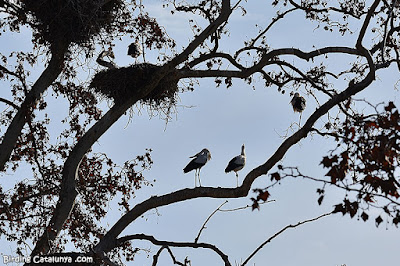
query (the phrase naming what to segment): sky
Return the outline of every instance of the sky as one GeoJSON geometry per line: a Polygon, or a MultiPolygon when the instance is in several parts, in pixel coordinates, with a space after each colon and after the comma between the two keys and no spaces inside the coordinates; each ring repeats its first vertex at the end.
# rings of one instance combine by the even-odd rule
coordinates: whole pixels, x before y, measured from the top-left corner
{"type": "MultiPolygon", "coordinates": [[[[240,81],[234,81],[232,88],[216,87],[212,79],[201,80],[195,91],[180,93],[176,113],[168,123],[156,116],[152,117],[144,110],[135,112],[131,120],[128,115],[122,117],[93,146],[94,152],[105,152],[116,162],[122,163],[151,148],[154,164],[150,170],[145,172],[146,179],[152,182],[153,186],[138,190],[132,203],[139,203],[153,195],[161,195],[194,186],[194,173],[183,174],[182,168],[190,161],[190,157],[206,147],[211,151],[212,159],[202,168],[201,175],[202,186],[236,187],[235,173],[224,174],[224,170],[229,160],[240,153],[241,144],[245,144],[247,159],[245,168],[239,172],[239,181],[254,168],[266,161],[283,141],[286,134],[298,128],[299,115],[293,111],[290,105],[290,86],[283,95],[272,87],[264,87],[262,80],[256,78],[255,89],[240,81]]],[[[365,223],[359,219],[335,214],[284,232],[255,255],[248,265],[272,265],[276,266],[299,265],[315,266],[326,265],[368,266],[383,265],[394,265],[398,260],[398,249],[400,242],[400,232],[395,226],[382,223],[378,229],[371,219],[365,223]]],[[[262,205],[259,211],[249,208],[232,212],[218,212],[211,218],[199,241],[215,245],[228,255],[233,264],[242,262],[263,242],[287,225],[315,217],[332,210],[332,206],[342,200],[345,192],[328,187],[326,196],[322,205],[318,206],[317,184],[303,179],[287,179],[270,190],[272,202],[262,205]]],[[[138,233],[152,234],[156,239],[188,242],[194,240],[207,217],[226,200],[222,199],[196,199],[149,211],[129,226],[120,236],[138,233]]],[[[330,35],[305,20],[303,14],[294,14],[277,23],[267,39],[271,48],[292,47],[309,50],[327,45],[352,45],[356,37],[351,35],[330,35]]],[[[257,32],[255,24],[264,25],[270,21],[274,11],[266,1],[251,1],[244,3],[248,12],[244,17],[234,13],[229,21],[230,36],[220,44],[224,50],[232,52],[257,32]]],[[[322,158],[334,145],[330,140],[316,136],[310,136],[291,148],[281,162],[286,166],[299,166],[309,176],[322,177],[327,173],[319,164],[322,158]]],[[[177,42],[177,50],[185,46],[192,39],[187,14],[171,16],[168,10],[163,10],[159,1],[150,1],[146,8],[150,15],[158,18],[159,22],[177,42]]],[[[395,85],[399,78],[395,68],[379,74],[377,82],[356,98],[367,98],[372,104],[390,100],[400,107],[398,95],[395,85]]],[[[176,258],[182,262],[187,255],[193,265],[224,265],[219,257],[210,251],[198,249],[172,248],[176,258]]],[[[18,35],[0,37],[0,51],[4,53],[13,49],[29,49],[30,39],[29,32],[25,31],[18,35]]],[[[126,54],[128,44],[133,41],[127,37],[120,41],[116,40],[114,49],[117,65],[124,66],[134,63],[126,54]]],[[[151,258],[159,249],[148,242],[137,242],[142,249],[135,258],[135,265],[151,265],[151,258]]],[[[60,108],[59,101],[52,100],[49,92],[49,112],[54,125],[68,114],[66,108],[60,108]]],[[[251,193],[243,199],[229,199],[222,209],[232,209],[249,205],[255,194],[251,193]]],[[[318,105],[304,90],[300,90],[307,100],[307,107],[302,116],[303,123],[318,105]]],[[[104,224],[109,229],[121,215],[116,205],[110,205],[109,214],[104,224]]],[[[328,65],[338,69],[350,66],[345,56],[325,59],[328,65]]],[[[252,188],[263,188],[271,184],[270,176],[262,176],[255,181],[252,188]]],[[[2,240],[0,254],[12,254],[15,246],[2,240]]],[[[160,266],[174,265],[165,250],[160,258],[160,266]]],[[[157,55],[155,51],[146,51],[146,61],[155,63],[157,55]]],[[[3,83],[0,96],[7,97],[7,92],[3,83]]],[[[3,176],[1,180],[3,186],[12,186],[3,176]]],[[[344,81],[338,81],[336,86],[344,85],[344,81]]],[[[81,73],[83,78],[93,73],[81,73]]],[[[40,65],[35,71],[39,73],[40,65]]]]}

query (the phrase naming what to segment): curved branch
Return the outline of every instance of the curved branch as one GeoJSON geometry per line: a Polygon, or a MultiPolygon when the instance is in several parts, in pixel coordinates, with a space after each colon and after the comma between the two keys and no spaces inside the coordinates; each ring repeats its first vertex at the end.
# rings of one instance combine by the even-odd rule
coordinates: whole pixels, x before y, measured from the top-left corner
{"type": "Polygon", "coordinates": [[[221,204],[218,208],[213,211],[205,221],[202,226],[198,233],[197,237],[196,237],[194,242],[197,243],[202,232],[206,227],[207,222],[208,222],[215,213],[220,210],[220,208],[228,202],[227,199],[225,202],[221,204]]]}
{"type": "Polygon", "coordinates": [[[50,242],[55,239],[61,230],[63,225],[73,209],[75,199],[78,193],[76,190],[76,177],[80,163],[84,155],[90,148],[101,136],[105,132],[125,113],[128,108],[147,95],[154,89],[162,78],[173,68],[187,59],[192,52],[225,21],[227,20],[231,12],[229,0],[222,0],[222,10],[220,16],[212,23],[199,35],[192,41],[184,51],[154,73],[151,79],[143,86],[137,89],[135,95],[121,104],[114,105],[97,123],[90,128],[78,142],[72,150],[65,163],[62,174],[62,180],[59,198],[55,211],[47,227],[46,232],[43,233],[32,252],[32,255],[49,252],[50,246],[50,242]]]}
{"type": "Polygon", "coordinates": [[[326,90],[322,87],[317,84],[309,77],[305,74],[299,69],[291,64],[284,61],[273,61],[273,63],[278,65],[281,66],[286,66],[294,71],[301,76],[304,80],[309,82],[314,88],[326,94],[331,97],[333,95],[328,91],[326,90]]]}
{"type": "Polygon", "coordinates": [[[320,9],[308,7],[304,7],[291,0],[288,1],[295,7],[304,11],[308,12],[312,11],[313,12],[323,13],[327,13],[332,10],[333,11],[347,15],[349,15],[355,18],[359,19],[366,12],[362,12],[358,15],[352,13],[344,9],[340,9],[332,6],[331,7],[321,8],[320,9]]]}
{"type": "Polygon", "coordinates": [[[247,196],[251,188],[252,183],[260,176],[266,174],[277,162],[281,160],[288,150],[294,145],[307,136],[315,122],[332,108],[349,97],[361,91],[371,84],[375,77],[374,68],[371,68],[372,75],[370,72],[365,79],[356,84],[352,84],[345,90],[334,96],[317,109],[308,119],[302,128],[284,141],[270,158],[263,164],[250,171],[245,178],[242,185],[236,188],[223,188],[201,187],[190,189],[183,189],[175,192],[160,196],[154,196],[137,205],[131,210],[119,219],[94,248],[95,252],[106,252],[114,248],[116,244],[116,239],[121,232],[133,221],[141,215],[151,209],[195,198],[203,197],[220,198],[237,198],[247,196]]]}
{"type": "Polygon", "coordinates": [[[314,50],[310,52],[303,52],[302,50],[295,48],[283,48],[274,50],[265,54],[261,60],[260,60],[259,64],[262,64],[267,61],[277,56],[286,55],[292,55],[296,56],[301,59],[308,61],[313,58],[322,55],[333,53],[339,53],[355,55],[363,55],[361,52],[356,49],[348,47],[336,46],[332,47],[326,47],[314,50]]]}
{"type": "Polygon", "coordinates": [[[296,224],[290,224],[286,226],[269,238],[264,242],[240,265],[242,266],[246,265],[253,256],[267,244],[273,240],[275,238],[281,234],[288,229],[295,228],[306,223],[312,222],[324,217],[332,214],[332,212],[328,212],[330,213],[326,213],[314,218],[306,220],[299,222],[296,224]]]}
{"type": "Polygon", "coordinates": [[[188,188],[180,190],[160,196],[153,196],[139,204],[119,219],[114,225],[100,241],[94,249],[96,253],[100,251],[108,252],[109,251],[117,246],[116,240],[119,234],[133,221],[149,210],[154,208],[168,205],[174,203],[196,198],[206,197],[215,198],[238,198],[247,196],[250,189],[250,184],[244,184],[237,188],[222,188],[204,187],[188,188]]]}
{"type": "Polygon", "coordinates": [[[187,265],[185,262],[185,264],[178,261],[176,259],[169,246],[162,246],[159,250],[153,257],[153,262],[152,266],[156,266],[158,262],[158,259],[161,253],[164,249],[167,249],[168,253],[169,253],[172,260],[174,264],[181,265],[181,266],[185,266],[187,265]]]}
{"type": "Polygon", "coordinates": [[[189,66],[191,68],[195,66],[208,60],[218,58],[222,58],[227,60],[233,65],[239,69],[245,69],[245,67],[239,64],[231,55],[223,53],[212,52],[212,53],[202,55],[188,63],[187,66],[189,66]]]}
{"type": "MultiPolygon", "coordinates": [[[[65,163],[62,173],[62,180],[59,199],[52,217],[47,227],[47,232],[43,233],[32,252],[32,255],[47,253],[50,248],[50,241],[54,240],[61,230],[64,223],[69,216],[73,208],[76,197],[78,193],[76,189],[76,177],[80,163],[83,157],[93,144],[125,113],[127,109],[140,99],[142,95],[138,93],[137,97],[133,97],[125,102],[121,104],[114,105],[105,115],[82,136],[70,153],[68,158],[65,163]]],[[[151,83],[147,88],[154,84],[151,83]]]]}
{"type": "Polygon", "coordinates": [[[130,235],[122,237],[116,240],[116,246],[122,245],[124,242],[132,240],[146,240],[151,242],[156,245],[163,246],[183,247],[200,248],[210,249],[217,253],[225,263],[225,266],[231,266],[231,264],[228,259],[228,256],[215,246],[207,243],[203,243],[181,242],[163,241],[155,239],[153,236],[151,236],[143,234],[136,234],[134,235],[130,235]]]}
{"type": "Polygon", "coordinates": [[[365,19],[361,29],[357,40],[356,47],[358,48],[362,46],[362,41],[364,37],[369,24],[372,17],[376,8],[379,4],[382,1],[380,0],[375,0],[374,2],[368,11],[367,15],[365,19]]]}
{"type": "Polygon", "coordinates": [[[7,73],[5,74],[11,75],[21,80],[21,77],[16,73],[9,70],[3,66],[0,65],[0,72],[7,73]]]}
{"type": "Polygon", "coordinates": [[[168,63],[169,67],[174,67],[178,65],[187,60],[189,56],[199,45],[216,31],[220,25],[227,21],[229,17],[232,12],[230,5],[230,0],[222,0],[222,6],[220,14],[214,22],[209,24],[187,47],[187,48],[168,63]]]}
{"type": "Polygon", "coordinates": [[[202,62],[208,59],[219,57],[227,59],[232,63],[235,62],[235,66],[241,70],[193,70],[184,68],[179,71],[179,78],[212,77],[220,76],[221,77],[227,77],[246,78],[257,72],[261,72],[263,67],[267,65],[274,64],[269,60],[275,60],[277,56],[288,55],[292,55],[296,56],[301,59],[308,61],[316,57],[332,53],[339,53],[355,55],[365,55],[357,49],[346,47],[325,47],[323,48],[314,50],[310,52],[303,52],[302,50],[294,48],[287,48],[277,49],[267,53],[263,55],[260,61],[252,66],[253,67],[246,68],[237,63],[231,56],[226,54],[220,53],[216,53],[215,56],[210,54],[206,56],[200,57],[191,62],[194,65],[202,62]]]}
{"type": "MultiPolygon", "coordinates": [[[[380,50],[383,45],[384,40],[383,42],[383,40],[379,42],[375,44],[374,44],[370,51],[372,55],[373,54],[377,51],[380,50]]],[[[389,36],[393,35],[395,33],[400,31],[400,26],[396,26],[398,27],[391,27],[387,34],[389,36]]],[[[395,46],[394,48],[396,48],[395,46]]]]}
{"type": "Polygon", "coordinates": [[[14,109],[19,110],[19,106],[8,100],[3,98],[0,98],[0,102],[6,103],[7,104],[13,107],[14,109]]]}
{"type": "Polygon", "coordinates": [[[251,41],[249,46],[253,46],[267,31],[271,29],[273,25],[281,19],[283,19],[285,15],[298,9],[296,8],[291,8],[273,18],[271,23],[262,31],[260,32],[258,36],[257,36],[251,41]]]}

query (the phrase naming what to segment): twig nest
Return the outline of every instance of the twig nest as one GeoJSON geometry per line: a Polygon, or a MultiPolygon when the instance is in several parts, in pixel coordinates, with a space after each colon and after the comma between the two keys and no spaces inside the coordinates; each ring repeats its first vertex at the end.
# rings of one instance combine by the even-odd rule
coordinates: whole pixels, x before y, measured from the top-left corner
{"type": "MultiPolygon", "coordinates": [[[[159,67],[155,65],[146,63],[137,64],[126,67],[104,70],[96,74],[91,81],[90,88],[104,96],[110,99],[113,99],[115,103],[123,102],[136,94],[137,90],[146,84],[153,74],[159,67]]],[[[177,71],[174,71],[161,80],[157,86],[144,98],[142,100],[144,103],[154,105],[161,105],[166,103],[175,104],[178,91],[177,81],[178,83],[177,71]]]]}
{"type": "Polygon", "coordinates": [[[115,27],[119,27],[118,19],[122,17],[125,7],[123,0],[111,0],[106,2],[103,0],[94,0],[90,1],[84,0],[70,0],[66,1],[44,0],[18,0],[21,3],[22,9],[31,20],[31,26],[36,28],[35,37],[53,44],[65,40],[79,44],[86,43],[95,35],[104,30],[108,32],[112,31],[115,27]]]}

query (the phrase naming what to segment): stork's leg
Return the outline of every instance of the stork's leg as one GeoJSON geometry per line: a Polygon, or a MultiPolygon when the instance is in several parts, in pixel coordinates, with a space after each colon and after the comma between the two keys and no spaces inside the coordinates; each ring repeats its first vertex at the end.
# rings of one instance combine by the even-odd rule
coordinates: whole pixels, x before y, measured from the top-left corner
{"type": "Polygon", "coordinates": [[[195,187],[197,187],[197,169],[195,169],[195,187]]]}
{"type": "Polygon", "coordinates": [[[299,124],[299,128],[301,123],[302,112],[300,112],[299,124]]]}
{"type": "Polygon", "coordinates": [[[198,177],[199,183],[200,188],[201,186],[200,173],[201,168],[199,168],[198,177]]]}
{"type": "Polygon", "coordinates": [[[239,173],[235,172],[237,180],[237,188],[238,186],[238,174],[239,173]]]}

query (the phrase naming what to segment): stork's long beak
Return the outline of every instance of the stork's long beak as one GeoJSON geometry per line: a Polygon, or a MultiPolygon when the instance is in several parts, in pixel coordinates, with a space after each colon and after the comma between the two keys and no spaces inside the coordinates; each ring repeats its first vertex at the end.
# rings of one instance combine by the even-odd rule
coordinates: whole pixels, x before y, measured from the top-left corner
{"type": "Polygon", "coordinates": [[[194,155],[189,157],[189,158],[193,158],[197,157],[202,153],[200,152],[194,155]]]}

